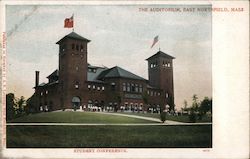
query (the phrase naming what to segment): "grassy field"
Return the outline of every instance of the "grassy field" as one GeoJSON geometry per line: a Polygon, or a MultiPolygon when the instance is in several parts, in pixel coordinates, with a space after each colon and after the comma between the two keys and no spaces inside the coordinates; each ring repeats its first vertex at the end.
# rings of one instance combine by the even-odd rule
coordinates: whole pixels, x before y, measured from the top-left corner
{"type": "Polygon", "coordinates": [[[193,148],[197,147],[202,148],[207,148],[212,146],[212,125],[167,126],[163,125],[159,125],[157,126],[7,126],[7,148],[51,148],[55,147],[62,148],[85,147],[90,147],[94,148],[101,147],[115,147],[148,148],[157,148],[193,148]]]}
{"type": "MultiPolygon", "coordinates": [[[[185,115],[181,116],[177,116],[167,115],[166,118],[166,120],[170,120],[182,122],[188,123],[190,122],[189,117],[190,116],[185,115]]],[[[120,112],[118,113],[124,114],[135,115],[149,117],[160,119],[160,114],[152,113],[154,114],[150,113],[139,113],[125,112],[127,113],[123,112],[122,113],[120,112]]],[[[205,122],[212,122],[212,117],[205,116],[201,119],[203,120],[199,120],[195,121],[198,123],[205,122]]]]}
{"type": "Polygon", "coordinates": [[[18,118],[8,122],[15,122],[17,123],[24,122],[22,123],[31,122],[37,123],[42,122],[46,122],[65,123],[105,123],[103,124],[110,123],[154,123],[154,121],[145,120],[141,119],[129,118],[129,117],[110,115],[97,113],[89,112],[46,112],[48,113],[44,113],[32,114],[18,118]]]}

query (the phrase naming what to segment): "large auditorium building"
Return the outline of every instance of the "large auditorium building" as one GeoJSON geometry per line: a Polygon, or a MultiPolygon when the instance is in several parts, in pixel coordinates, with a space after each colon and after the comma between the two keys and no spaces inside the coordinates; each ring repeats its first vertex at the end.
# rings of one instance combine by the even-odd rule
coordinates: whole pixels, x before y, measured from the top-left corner
{"type": "Polygon", "coordinates": [[[111,68],[96,66],[94,66],[88,63],[88,46],[89,40],[73,32],[65,36],[56,43],[59,45],[59,68],[51,73],[48,77],[48,83],[39,83],[39,71],[36,71],[35,86],[35,92],[32,97],[36,111],[48,111],[69,109],[91,111],[145,111],[158,112],[168,107],[168,110],[174,110],[174,95],[173,72],[173,57],[161,51],[146,59],[148,62],[148,80],[141,77],[129,71],[117,66],[111,68]]]}

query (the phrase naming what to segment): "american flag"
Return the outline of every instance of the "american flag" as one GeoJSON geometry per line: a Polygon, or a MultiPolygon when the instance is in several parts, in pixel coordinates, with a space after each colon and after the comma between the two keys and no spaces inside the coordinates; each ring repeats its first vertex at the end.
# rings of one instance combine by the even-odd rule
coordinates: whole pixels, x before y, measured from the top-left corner
{"type": "Polygon", "coordinates": [[[158,42],[158,38],[159,36],[158,35],[154,38],[153,43],[151,46],[151,48],[158,42]]]}
{"type": "Polygon", "coordinates": [[[64,22],[64,28],[73,28],[73,22],[74,24],[73,16],[73,14],[70,18],[66,18],[64,22]]]}

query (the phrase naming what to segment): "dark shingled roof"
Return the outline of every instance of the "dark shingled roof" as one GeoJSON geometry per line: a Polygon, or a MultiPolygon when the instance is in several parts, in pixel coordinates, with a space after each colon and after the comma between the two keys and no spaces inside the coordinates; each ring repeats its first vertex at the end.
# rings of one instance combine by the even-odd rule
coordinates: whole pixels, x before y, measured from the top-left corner
{"type": "Polygon", "coordinates": [[[93,82],[100,82],[98,83],[103,82],[97,79],[100,74],[104,71],[108,69],[105,67],[101,67],[89,65],[88,68],[95,68],[96,70],[96,72],[87,72],[87,80],[93,82]]]}
{"type": "Polygon", "coordinates": [[[65,36],[56,43],[57,44],[58,44],[63,40],[66,38],[77,39],[77,40],[81,40],[89,42],[91,41],[81,36],[74,32],[71,32],[71,33],[65,36]]]}
{"type": "Polygon", "coordinates": [[[124,78],[132,79],[141,80],[145,80],[145,79],[132,73],[117,66],[116,65],[115,67],[108,69],[100,73],[100,76],[99,74],[98,79],[111,78],[117,78],[115,77],[124,78]]]}
{"type": "Polygon", "coordinates": [[[59,76],[59,72],[57,68],[53,73],[52,73],[46,78],[49,78],[53,76],[59,76]]]}
{"type": "Polygon", "coordinates": [[[146,59],[147,60],[154,58],[161,57],[170,58],[171,59],[175,59],[175,57],[169,55],[161,51],[158,51],[157,53],[146,59]]]}

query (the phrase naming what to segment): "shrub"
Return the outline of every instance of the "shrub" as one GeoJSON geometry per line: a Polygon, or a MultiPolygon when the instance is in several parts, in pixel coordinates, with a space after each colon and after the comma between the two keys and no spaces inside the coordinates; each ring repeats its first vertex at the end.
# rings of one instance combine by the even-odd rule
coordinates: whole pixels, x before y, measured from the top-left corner
{"type": "Polygon", "coordinates": [[[196,115],[193,110],[192,112],[191,110],[190,116],[189,114],[189,118],[190,122],[191,122],[195,123],[196,121],[196,115]]]}

